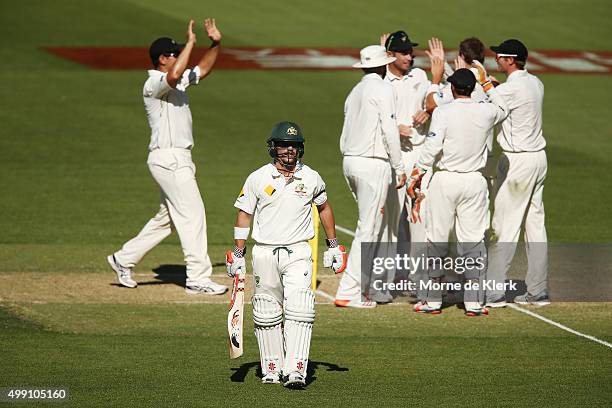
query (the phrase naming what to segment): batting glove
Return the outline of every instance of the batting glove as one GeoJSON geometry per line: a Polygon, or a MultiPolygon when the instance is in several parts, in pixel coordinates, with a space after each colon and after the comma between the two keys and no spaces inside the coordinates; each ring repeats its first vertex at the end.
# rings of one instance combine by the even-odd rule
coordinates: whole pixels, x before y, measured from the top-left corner
{"type": "Polygon", "coordinates": [[[226,267],[228,277],[233,277],[237,274],[246,274],[246,264],[244,256],[244,249],[240,250],[241,249],[235,248],[239,251],[234,250],[234,251],[227,250],[226,255],[226,267]]]}
{"type": "Polygon", "coordinates": [[[346,249],[344,245],[340,245],[333,248],[329,248],[323,255],[323,266],[330,268],[337,274],[341,273],[346,269],[347,258],[346,249]]]}

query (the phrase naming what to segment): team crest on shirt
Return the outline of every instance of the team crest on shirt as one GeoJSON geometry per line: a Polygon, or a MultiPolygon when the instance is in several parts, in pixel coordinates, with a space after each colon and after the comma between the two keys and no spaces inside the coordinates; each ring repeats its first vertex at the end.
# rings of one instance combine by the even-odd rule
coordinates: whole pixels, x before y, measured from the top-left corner
{"type": "Polygon", "coordinates": [[[435,137],[436,135],[436,133],[434,132],[430,132],[425,136],[430,137],[435,137]]]}
{"type": "Polygon", "coordinates": [[[298,196],[303,197],[307,194],[306,188],[304,184],[305,183],[300,183],[295,187],[294,191],[298,196]]]}

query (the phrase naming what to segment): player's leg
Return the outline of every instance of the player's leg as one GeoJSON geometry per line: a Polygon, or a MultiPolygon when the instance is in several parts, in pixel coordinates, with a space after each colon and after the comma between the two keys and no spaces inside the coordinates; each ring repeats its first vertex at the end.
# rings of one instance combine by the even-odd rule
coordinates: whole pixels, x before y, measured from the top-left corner
{"type": "Polygon", "coordinates": [[[483,286],[486,272],[487,258],[486,248],[484,243],[485,233],[489,226],[489,206],[487,181],[480,173],[460,174],[462,181],[462,197],[457,206],[457,220],[455,228],[458,244],[458,254],[463,260],[464,273],[466,284],[471,284],[471,289],[464,290],[464,301],[466,316],[476,316],[489,313],[483,306],[485,302],[485,292],[483,286]]]}
{"type": "MultiPolygon", "coordinates": [[[[523,153],[503,153],[500,157],[496,182],[496,192],[489,250],[487,278],[495,284],[504,283],[513,258],[515,253],[521,227],[537,177],[533,171],[532,165],[522,159],[523,153]]],[[[501,290],[487,291],[487,302],[493,307],[495,303],[504,301],[505,291],[501,290]]]]}
{"type": "Polygon", "coordinates": [[[281,379],[281,372],[284,362],[284,341],[282,329],[282,320],[283,316],[282,303],[283,296],[281,279],[276,260],[271,248],[254,245],[252,252],[252,261],[254,281],[254,294],[252,300],[253,309],[254,331],[260,352],[260,358],[262,373],[262,383],[279,383],[281,379]]]}
{"type": "Polygon", "coordinates": [[[336,296],[337,301],[352,302],[361,306],[368,306],[371,304],[361,302],[361,242],[376,242],[382,233],[382,226],[384,207],[388,188],[388,184],[381,181],[390,179],[390,167],[385,161],[355,157],[346,157],[343,164],[345,177],[352,193],[357,202],[358,210],[358,223],[347,261],[347,267],[343,273],[336,296]]]}
{"type": "Polygon", "coordinates": [[[291,253],[283,253],[279,254],[281,258],[282,278],[284,293],[284,306],[285,318],[284,333],[286,348],[285,362],[283,370],[285,387],[301,387],[305,386],[313,325],[315,318],[315,296],[311,288],[312,266],[312,255],[310,246],[305,242],[290,246],[291,253]]]}
{"type": "Polygon", "coordinates": [[[430,202],[427,208],[427,218],[426,231],[428,243],[426,251],[427,257],[426,273],[418,285],[418,296],[421,301],[415,305],[415,312],[440,313],[442,302],[442,294],[440,289],[432,286],[440,283],[444,272],[443,267],[443,258],[447,256],[449,236],[455,221],[455,209],[458,192],[456,186],[455,175],[449,172],[441,171],[434,174],[430,183],[427,196],[430,202]]]}
{"type": "Polygon", "coordinates": [[[186,288],[187,293],[200,293],[218,295],[226,292],[228,287],[216,283],[211,280],[212,266],[207,250],[206,220],[204,206],[195,177],[195,166],[192,162],[188,151],[182,152],[174,152],[176,159],[176,169],[163,177],[156,177],[156,181],[160,184],[166,195],[166,203],[173,223],[179,236],[185,258],[187,275],[186,288]]]}
{"type": "MultiPolygon", "coordinates": [[[[161,190],[161,201],[160,208],[157,214],[147,222],[138,235],[125,243],[120,250],[108,256],[107,261],[116,274],[119,282],[123,286],[133,288],[138,284],[132,279],[132,269],[147,253],[164,239],[171,234],[172,228],[172,224],[165,201],[165,195],[161,190]]],[[[152,172],[157,170],[151,169],[152,172]]]]}
{"type": "Polygon", "coordinates": [[[537,164],[537,168],[539,176],[536,183],[527,212],[525,220],[525,241],[527,253],[528,267],[526,278],[527,292],[537,298],[535,302],[540,305],[548,304],[547,281],[548,264],[547,247],[547,235],[545,225],[545,216],[543,198],[544,181],[546,177],[547,169],[546,156],[544,151],[532,154],[536,157],[532,160],[537,164]]]}

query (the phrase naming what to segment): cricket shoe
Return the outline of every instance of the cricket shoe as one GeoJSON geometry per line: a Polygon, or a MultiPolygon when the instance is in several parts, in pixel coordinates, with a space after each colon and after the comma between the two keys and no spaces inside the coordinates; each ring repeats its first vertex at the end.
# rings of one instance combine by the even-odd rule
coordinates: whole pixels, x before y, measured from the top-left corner
{"type": "Polygon", "coordinates": [[[493,299],[487,301],[485,307],[490,308],[503,308],[507,306],[507,303],[505,297],[506,296],[503,296],[493,299]]]}
{"type": "Polygon", "coordinates": [[[137,283],[132,278],[132,269],[123,266],[118,263],[113,253],[107,257],[107,261],[110,266],[116,273],[119,284],[125,287],[132,288],[137,288],[137,283]]]}
{"type": "Polygon", "coordinates": [[[375,308],[377,305],[377,303],[368,299],[366,301],[362,301],[359,299],[353,299],[349,300],[341,299],[335,299],[333,304],[337,307],[362,308],[361,309],[375,308]]]}
{"type": "Polygon", "coordinates": [[[284,382],[282,386],[293,389],[301,389],[306,386],[306,382],[304,377],[301,373],[296,371],[288,374],[283,379],[284,382]]]}
{"type": "Polygon", "coordinates": [[[384,293],[376,293],[376,294],[372,296],[371,300],[377,303],[378,304],[385,304],[392,303],[393,301],[393,296],[388,292],[384,293]]]}
{"type": "Polygon", "coordinates": [[[526,305],[545,306],[550,304],[550,301],[547,290],[543,290],[543,291],[536,295],[532,295],[527,292],[525,294],[515,297],[514,302],[518,304],[526,305]]]}
{"type": "Polygon", "coordinates": [[[262,377],[262,383],[267,384],[277,384],[281,382],[281,377],[280,373],[274,372],[270,372],[272,373],[268,373],[262,377]]]}
{"type": "Polygon", "coordinates": [[[228,289],[226,286],[216,283],[210,279],[202,283],[194,285],[189,285],[185,287],[185,293],[192,295],[202,294],[209,295],[220,295],[225,293],[228,289]]]}
{"type": "Polygon", "coordinates": [[[489,314],[489,310],[485,307],[475,308],[467,308],[466,306],[464,313],[466,316],[470,317],[485,316],[489,314]]]}
{"type": "MultiPolygon", "coordinates": [[[[432,305],[430,304],[426,301],[420,301],[415,304],[413,308],[415,312],[421,313],[434,314],[440,314],[441,312],[441,304],[439,305],[432,305]]],[[[439,303],[441,302],[436,302],[439,303]]]]}

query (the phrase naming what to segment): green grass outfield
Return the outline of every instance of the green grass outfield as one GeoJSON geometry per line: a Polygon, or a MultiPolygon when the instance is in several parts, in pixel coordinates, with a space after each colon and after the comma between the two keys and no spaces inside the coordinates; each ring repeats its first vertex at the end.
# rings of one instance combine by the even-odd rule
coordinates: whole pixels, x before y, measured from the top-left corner
{"type": "MultiPolygon", "coordinates": [[[[227,46],[358,47],[377,42],[380,33],[404,28],[422,46],[435,34],[449,47],[474,34],[490,45],[517,36],[533,49],[611,50],[610,1],[463,1],[441,2],[261,1],[206,4],[198,1],[164,2],[160,0],[54,1],[32,0],[0,5],[0,32],[2,36],[4,97],[0,99],[0,187],[0,366],[0,386],[68,386],[73,406],[221,406],[232,400],[253,406],[292,402],[334,406],[434,406],[610,406],[612,369],[609,349],[512,310],[497,311],[485,319],[468,320],[453,307],[440,316],[415,316],[404,306],[392,306],[370,311],[347,311],[320,304],[313,341],[314,380],[303,393],[258,385],[252,365],[258,359],[255,338],[248,334],[246,357],[232,363],[227,359],[224,327],[226,305],[198,303],[182,294],[175,284],[140,286],[138,296],[114,286],[103,258],[140,229],[158,207],[158,190],[145,165],[149,135],[140,95],[145,71],[95,71],[44,53],[43,46],[146,46],[157,36],[170,35],[182,41],[188,19],[215,16],[227,46]],[[250,367],[242,382],[234,382],[247,368],[235,371],[243,363],[250,367]]],[[[360,76],[359,72],[216,71],[190,94],[196,142],[193,156],[198,168],[198,181],[206,203],[211,257],[217,264],[232,241],[233,201],[248,173],[268,160],[264,142],[273,123],[286,119],[301,123],[307,138],[305,161],[322,174],[339,224],[352,229],[356,223],[356,207],[343,179],[338,145],[344,99],[360,76]]],[[[551,242],[612,242],[612,178],[609,167],[612,150],[610,107],[611,76],[604,75],[542,75],[546,89],[544,129],[548,144],[549,173],[545,190],[547,227],[551,242]]],[[[556,304],[537,312],[607,342],[612,341],[611,304],[556,304]]],[[[135,270],[147,280],[156,267],[183,263],[178,240],[173,236],[153,251],[135,270]]],[[[209,44],[200,25],[198,46],[209,44]]]]}

